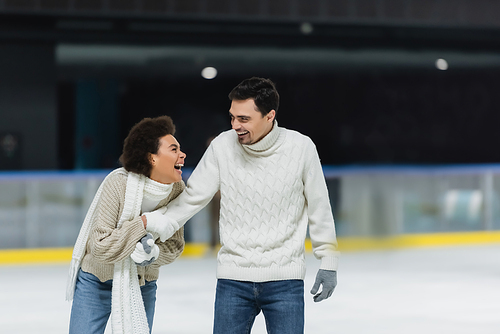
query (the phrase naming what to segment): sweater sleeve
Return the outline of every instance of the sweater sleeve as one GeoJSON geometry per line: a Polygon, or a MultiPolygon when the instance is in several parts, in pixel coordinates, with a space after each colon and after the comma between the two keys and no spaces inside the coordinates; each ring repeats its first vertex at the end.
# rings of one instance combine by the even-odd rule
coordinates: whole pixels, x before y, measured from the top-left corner
{"type": "Polygon", "coordinates": [[[219,179],[219,170],[213,145],[213,141],[206,151],[196,167],[193,171],[188,181],[185,189],[176,199],[169,203],[166,208],[162,208],[150,213],[145,213],[148,223],[152,220],[154,224],[169,224],[173,231],[177,230],[181,227],[193,216],[209,203],[212,198],[219,189],[220,184],[219,179]]]}
{"type": "MultiPolygon", "coordinates": [[[[159,258],[151,264],[151,268],[158,268],[161,266],[169,264],[175,261],[182,253],[184,249],[185,245],[184,232],[184,228],[182,227],[177,231],[176,231],[172,237],[168,239],[164,242],[161,242],[160,238],[157,238],[155,243],[157,244],[160,250],[159,258]]],[[[180,195],[185,187],[182,181],[175,184],[173,191],[172,189],[173,194],[172,198],[174,199],[180,195]]]]}
{"type": "Polygon", "coordinates": [[[313,250],[315,257],[321,260],[320,269],[331,270],[337,270],[339,255],[334,224],[334,220],[331,207],[327,188],[318,153],[313,142],[308,137],[308,144],[306,145],[304,155],[305,159],[305,168],[303,177],[304,183],[304,192],[307,204],[307,211],[309,223],[309,232],[313,250]]]}
{"type": "Polygon", "coordinates": [[[135,248],[136,244],[146,233],[141,218],[137,217],[129,221],[125,221],[119,229],[117,227],[118,222],[123,205],[125,196],[126,178],[120,175],[116,175],[109,180],[104,184],[99,205],[97,209],[97,219],[91,233],[89,240],[90,251],[95,259],[99,262],[108,264],[112,264],[122,260],[131,255],[135,248]]]}
{"type": "Polygon", "coordinates": [[[160,249],[159,258],[151,264],[152,268],[158,267],[169,264],[175,261],[182,253],[184,249],[185,244],[184,233],[184,228],[182,227],[177,231],[176,231],[172,237],[163,242],[158,238],[156,241],[156,243],[160,249]]]}

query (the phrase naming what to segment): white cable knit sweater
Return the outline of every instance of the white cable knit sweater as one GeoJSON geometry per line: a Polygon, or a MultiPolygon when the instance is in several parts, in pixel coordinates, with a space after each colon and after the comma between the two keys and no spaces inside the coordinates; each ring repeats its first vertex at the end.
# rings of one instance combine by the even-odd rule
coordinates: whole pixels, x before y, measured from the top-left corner
{"type": "Polygon", "coordinates": [[[337,270],[338,258],[337,245],[333,218],[326,185],[319,158],[314,144],[309,138],[297,132],[278,127],[275,121],[272,131],[260,141],[252,145],[241,145],[234,130],[226,131],[214,139],[190,177],[185,190],[178,198],[170,203],[165,217],[160,210],[146,215],[147,219],[170,225],[176,230],[208,203],[217,191],[221,189],[220,232],[221,248],[218,255],[217,278],[259,282],[292,279],[303,279],[305,275],[304,243],[308,226],[314,254],[321,262],[320,269],[337,270]]]}

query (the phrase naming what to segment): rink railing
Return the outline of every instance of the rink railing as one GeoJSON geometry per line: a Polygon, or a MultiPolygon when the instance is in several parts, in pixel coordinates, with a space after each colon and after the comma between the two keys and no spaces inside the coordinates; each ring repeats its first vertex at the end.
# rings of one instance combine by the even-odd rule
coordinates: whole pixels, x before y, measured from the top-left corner
{"type": "MultiPolygon", "coordinates": [[[[340,245],[344,241],[346,246],[358,244],[373,247],[395,247],[402,242],[418,244],[423,241],[415,241],[417,236],[433,239],[425,244],[435,244],[463,240],[463,233],[473,236],[471,240],[490,242],[500,240],[496,236],[500,227],[500,164],[487,165],[370,167],[356,166],[343,167],[323,166],[329,190],[340,245]]],[[[97,171],[0,172],[0,249],[26,249],[53,248],[57,249],[72,247],[91,201],[99,185],[110,170],[97,171]]],[[[186,240],[193,245],[207,245],[211,232],[209,221],[211,215],[209,206],[193,217],[186,227],[186,240]]],[[[185,170],[184,177],[189,176],[189,170],[185,170]]]]}

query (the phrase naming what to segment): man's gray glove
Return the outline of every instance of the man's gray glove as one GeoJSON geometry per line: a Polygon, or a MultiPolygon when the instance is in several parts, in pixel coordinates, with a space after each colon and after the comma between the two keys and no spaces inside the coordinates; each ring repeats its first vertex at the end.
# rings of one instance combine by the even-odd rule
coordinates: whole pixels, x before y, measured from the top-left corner
{"type": "Polygon", "coordinates": [[[313,298],[315,302],[319,302],[330,297],[332,294],[337,284],[337,271],[326,270],[320,269],[316,276],[316,280],[310,292],[310,293],[314,295],[313,298]],[[322,290],[319,294],[318,291],[322,284],[322,290]]]}
{"type": "Polygon", "coordinates": [[[145,266],[149,265],[157,259],[160,251],[158,245],[155,244],[153,237],[151,233],[147,233],[147,235],[142,238],[136,245],[136,247],[134,251],[131,255],[132,260],[139,266],[145,266]]]}

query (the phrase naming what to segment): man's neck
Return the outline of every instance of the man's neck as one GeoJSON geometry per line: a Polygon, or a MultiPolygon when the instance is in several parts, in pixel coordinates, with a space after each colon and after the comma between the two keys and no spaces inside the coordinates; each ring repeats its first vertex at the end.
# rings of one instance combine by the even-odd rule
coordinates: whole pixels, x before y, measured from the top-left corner
{"type": "Polygon", "coordinates": [[[271,128],[269,132],[258,141],[252,144],[248,145],[243,145],[245,149],[255,152],[263,152],[268,150],[275,144],[278,137],[279,136],[278,125],[276,121],[274,121],[271,128]]]}

